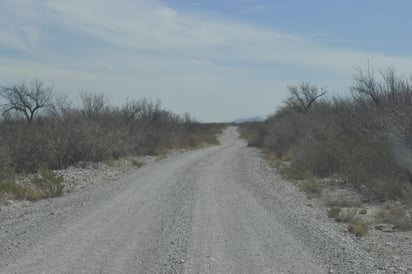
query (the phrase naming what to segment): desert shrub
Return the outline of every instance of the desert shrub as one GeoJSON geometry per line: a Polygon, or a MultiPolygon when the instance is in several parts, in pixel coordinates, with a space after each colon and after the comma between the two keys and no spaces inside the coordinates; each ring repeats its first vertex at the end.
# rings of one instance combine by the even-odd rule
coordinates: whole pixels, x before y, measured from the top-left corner
{"type": "Polygon", "coordinates": [[[391,224],[396,228],[402,230],[406,231],[412,229],[412,218],[405,208],[405,207],[396,204],[392,202],[387,202],[384,209],[379,212],[377,216],[378,221],[391,224]]]}
{"type": "Polygon", "coordinates": [[[4,161],[5,162],[0,162],[0,182],[2,181],[6,181],[14,178],[14,171],[12,167],[10,167],[8,162],[4,161]]]}
{"type": "Polygon", "coordinates": [[[339,160],[333,150],[329,150],[330,146],[317,140],[304,140],[302,145],[296,146],[290,149],[289,153],[291,161],[291,170],[299,174],[309,174],[314,175],[318,177],[327,177],[339,171],[339,160]]]}
{"type": "Polygon", "coordinates": [[[345,208],[347,209],[342,209],[339,215],[335,217],[335,219],[337,222],[341,222],[350,223],[356,221],[357,209],[351,209],[345,208]]]}
{"type": "Polygon", "coordinates": [[[194,121],[188,114],[181,116],[161,108],[160,102],[152,102],[146,99],[140,100],[127,99],[124,105],[120,106],[110,105],[107,98],[102,95],[90,93],[82,93],[80,100],[80,104],[75,106],[67,99],[54,100],[50,90],[47,90],[48,100],[47,109],[40,112],[28,119],[18,111],[4,113],[3,118],[0,122],[0,180],[6,178],[6,169],[13,173],[35,173],[42,167],[53,170],[65,168],[80,161],[95,162],[111,160],[123,157],[151,154],[156,155],[164,153],[171,149],[200,147],[206,144],[218,144],[217,137],[223,126],[218,124],[204,124],[194,121]]]}
{"type": "Polygon", "coordinates": [[[17,184],[15,181],[11,180],[6,180],[8,181],[4,181],[0,182],[0,196],[7,196],[7,198],[16,199],[20,200],[25,198],[25,193],[24,188],[17,184]]]}
{"type": "Polygon", "coordinates": [[[145,165],[145,162],[141,160],[131,158],[130,160],[133,166],[137,167],[138,168],[139,168],[145,165]]]}
{"type": "Polygon", "coordinates": [[[332,218],[336,220],[340,214],[342,210],[340,207],[333,207],[328,210],[327,215],[330,218],[332,218]]]}
{"type": "Polygon", "coordinates": [[[308,194],[318,194],[322,192],[322,188],[319,184],[314,181],[303,180],[305,181],[301,182],[299,186],[300,190],[308,194]]]}
{"type": "Polygon", "coordinates": [[[349,209],[343,210],[342,208],[338,207],[332,207],[328,210],[327,214],[329,218],[333,218],[336,222],[341,222],[348,223],[348,231],[353,234],[354,234],[358,237],[362,237],[366,235],[367,235],[369,228],[368,230],[368,225],[360,221],[356,218],[357,210],[355,209],[349,209]]]}
{"type": "Polygon", "coordinates": [[[215,124],[188,123],[185,123],[177,129],[169,140],[168,148],[195,148],[203,146],[207,144],[210,145],[215,145],[219,144],[218,136],[221,132],[224,126],[223,125],[215,124]]]}
{"type": "Polygon", "coordinates": [[[265,151],[275,155],[279,159],[286,158],[291,161],[286,173],[289,178],[302,179],[314,177],[328,177],[337,174],[357,188],[375,199],[410,199],[412,191],[412,79],[405,77],[399,76],[392,70],[385,70],[380,73],[380,78],[370,70],[365,71],[357,70],[354,75],[353,83],[349,93],[345,96],[337,97],[326,97],[322,95],[326,92],[306,83],[296,86],[289,87],[290,95],[282,106],[262,125],[263,129],[247,134],[251,139],[255,135],[259,136],[265,151]]]}
{"type": "Polygon", "coordinates": [[[301,113],[296,113],[288,109],[283,109],[279,110],[276,114],[269,117],[266,124],[265,136],[263,138],[263,144],[266,149],[276,154],[278,158],[282,158],[289,152],[291,148],[297,144],[300,138],[304,136],[304,120],[300,119],[305,115],[301,113]]]}
{"type": "Polygon", "coordinates": [[[245,138],[248,142],[248,146],[261,147],[263,146],[263,143],[265,135],[265,127],[263,123],[259,122],[244,122],[246,123],[241,123],[238,128],[239,133],[241,138],[245,138]]]}
{"type": "Polygon", "coordinates": [[[37,189],[41,191],[41,192],[45,198],[57,197],[62,195],[63,193],[64,186],[63,181],[64,181],[62,176],[60,176],[56,175],[56,173],[50,170],[43,168],[39,171],[39,174],[34,178],[32,180],[33,185],[36,186],[37,189]]]}
{"type": "Polygon", "coordinates": [[[368,225],[364,223],[357,221],[351,221],[348,225],[348,231],[353,234],[355,234],[356,237],[362,237],[367,235],[369,231],[368,225]]]}
{"type": "Polygon", "coordinates": [[[39,190],[36,188],[31,187],[27,189],[25,195],[26,199],[33,202],[36,201],[43,199],[45,197],[43,193],[39,190]]]}

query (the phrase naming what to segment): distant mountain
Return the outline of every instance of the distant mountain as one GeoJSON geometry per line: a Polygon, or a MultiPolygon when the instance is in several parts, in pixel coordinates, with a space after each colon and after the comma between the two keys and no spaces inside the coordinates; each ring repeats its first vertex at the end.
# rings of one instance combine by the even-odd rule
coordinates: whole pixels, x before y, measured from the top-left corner
{"type": "Polygon", "coordinates": [[[232,123],[237,124],[248,122],[262,122],[266,120],[266,119],[261,116],[254,116],[256,117],[243,118],[232,121],[232,123]]]}

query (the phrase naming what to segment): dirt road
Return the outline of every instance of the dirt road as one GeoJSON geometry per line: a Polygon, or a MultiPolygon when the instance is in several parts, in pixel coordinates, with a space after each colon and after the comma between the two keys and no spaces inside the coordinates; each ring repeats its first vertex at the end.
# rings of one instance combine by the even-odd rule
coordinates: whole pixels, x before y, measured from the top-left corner
{"type": "Polygon", "coordinates": [[[279,179],[265,164],[254,149],[246,147],[245,143],[239,139],[235,127],[229,127],[221,138],[221,145],[173,156],[146,166],[114,182],[106,182],[84,191],[69,194],[63,197],[37,203],[34,207],[18,212],[13,217],[0,215],[0,273],[6,273],[379,273],[380,261],[369,254],[358,240],[339,231],[321,214],[307,205],[307,200],[295,187],[279,179]]]}

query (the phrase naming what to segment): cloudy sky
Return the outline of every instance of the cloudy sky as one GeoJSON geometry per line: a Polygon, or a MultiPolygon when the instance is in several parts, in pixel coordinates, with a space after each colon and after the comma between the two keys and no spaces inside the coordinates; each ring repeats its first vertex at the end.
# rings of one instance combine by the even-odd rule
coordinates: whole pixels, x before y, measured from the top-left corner
{"type": "Polygon", "coordinates": [[[73,0],[69,1],[47,0],[0,0],[0,85],[8,85],[37,78],[54,87],[55,92],[75,98],[82,91],[104,93],[115,103],[121,103],[127,97],[160,99],[164,107],[179,113],[189,112],[201,121],[229,121],[237,118],[270,114],[280,105],[287,95],[287,85],[307,81],[329,89],[335,93],[344,93],[351,84],[352,74],[356,66],[366,67],[369,63],[372,67],[380,69],[390,67],[405,75],[412,74],[412,57],[410,27],[412,23],[412,3],[407,0],[270,0],[73,0]]]}

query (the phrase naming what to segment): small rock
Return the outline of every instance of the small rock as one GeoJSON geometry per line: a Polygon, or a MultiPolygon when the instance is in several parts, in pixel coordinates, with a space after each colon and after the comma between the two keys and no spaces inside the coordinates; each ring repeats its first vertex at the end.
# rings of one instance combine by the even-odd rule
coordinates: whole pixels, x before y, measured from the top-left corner
{"type": "Polygon", "coordinates": [[[383,232],[390,233],[394,232],[393,225],[387,224],[378,224],[374,226],[374,228],[383,232]]]}

